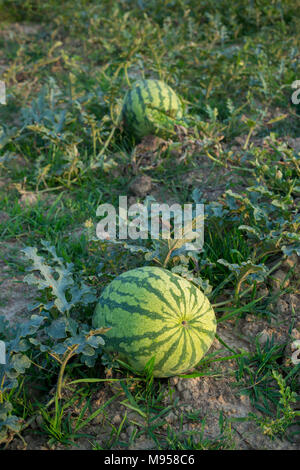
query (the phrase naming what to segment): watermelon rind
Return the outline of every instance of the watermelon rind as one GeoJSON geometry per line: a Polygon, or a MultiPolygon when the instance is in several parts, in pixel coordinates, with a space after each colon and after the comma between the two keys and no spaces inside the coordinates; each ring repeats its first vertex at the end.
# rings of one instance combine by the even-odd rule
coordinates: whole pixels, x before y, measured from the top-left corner
{"type": "Polygon", "coordinates": [[[148,135],[155,135],[166,138],[175,133],[174,128],[175,124],[182,124],[183,112],[183,106],[181,100],[171,87],[161,80],[147,79],[137,81],[125,96],[122,109],[122,117],[126,130],[131,134],[140,139],[148,135]]]}
{"type": "Polygon", "coordinates": [[[209,349],[215,336],[216,328],[216,318],[212,307],[206,296],[194,285],[189,281],[165,269],[156,267],[141,267],[126,272],[117,277],[106,287],[101,295],[94,314],[93,321],[94,328],[107,327],[111,329],[105,334],[105,347],[107,351],[117,353],[119,358],[126,362],[139,373],[143,371],[148,361],[154,357],[154,366],[153,373],[154,377],[168,377],[184,373],[194,368],[209,349]]]}

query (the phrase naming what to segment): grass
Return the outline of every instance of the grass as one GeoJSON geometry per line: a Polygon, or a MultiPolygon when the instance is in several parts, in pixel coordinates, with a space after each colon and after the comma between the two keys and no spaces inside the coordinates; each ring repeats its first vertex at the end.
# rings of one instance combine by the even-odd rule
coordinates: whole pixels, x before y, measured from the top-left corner
{"type": "MultiPolygon", "coordinates": [[[[0,261],[5,270],[0,275],[0,307],[4,309],[13,293],[2,287],[11,275],[24,275],[28,265],[21,257],[21,249],[30,246],[40,249],[44,239],[52,245],[64,264],[73,263],[72,276],[78,286],[82,282],[99,295],[105,285],[120,273],[134,267],[158,263],[187,276],[207,294],[215,307],[219,323],[236,332],[247,316],[280,330],[280,322],[285,324],[286,340],[279,342],[273,338],[264,345],[249,337],[249,350],[245,351],[222,340],[224,349],[215,351],[200,363],[193,377],[213,377],[215,381],[235,377],[234,392],[248,396],[256,413],[245,418],[272,439],[297,439],[297,381],[299,366],[292,364],[287,354],[293,331],[300,326],[292,306],[284,318],[271,306],[299,293],[299,276],[296,268],[291,269],[278,291],[272,289],[272,277],[285,261],[299,252],[299,155],[300,107],[291,103],[292,83],[299,78],[299,15],[293,0],[249,2],[179,0],[156,2],[74,0],[65,2],[32,0],[12,1],[0,0],[0,79],[5,81],[8,93],[6,106],[0,106],[0,261]],[[88,227],[96,224],[96,207],[107,202],[117,206],[119,195],[133,195],[129,188],[131,181],[142,174],[151,176],[153,192],[158,199],[187,203],[193,200],[205,203],[206,216],[204,250],[195,256],[173,256],[163,245],[157,256],[149,239],[144,245],[149,251],[148,255],[90,239],[88,227]],[[119,120],[123,96],[133,82],[140,78],[155,78],[166,81],[182,98],[187,110],[190,130],[187,135],[176,135],[156,166],[147,170],[134,164],[135,138],[125,133],[119,120]]],[[[178,405],[178,389],[169,392],[176,400],[165,405],[166,380],[154,380],[149,369],[146,378],[121,367],[100,351],[94,364],[78,353],[64,364],[59,396],[56,387],[62,365],[52,336],[41,346],[39,335],[34,332],[19,341],[13,352],[24,356],[13,373],[0,375],[0,445],[8,448],[20,440],[24,446],[29,435],[42,436],[48,446],[68,448],[81,442],[95,449],[130,449],[143,439],[149,440],[156,449],[191,450],[236,448],[235,420],[220,413],[217,432],[211,436],[209,417],[199,409],[176,414],[176,425],[170,425],[168,420],[178,405]],[[97,440],[93,426],[100,417],[103,436],[97,440]],[[98,392],[105,394],[101,406],[93,407],[98,392]]],[[[80,303],[66,313],[81,329],[90,328],[95,301],[84,303],[80,303]]],[[[48,286],[38,294],[39,313],[54,299],[48,286]]],[[[12,341],[12,334],[0,323],[0,339],[12,341]]],[[[62,312],[50,310],[47,317],[59,318],[62,312]]]]}

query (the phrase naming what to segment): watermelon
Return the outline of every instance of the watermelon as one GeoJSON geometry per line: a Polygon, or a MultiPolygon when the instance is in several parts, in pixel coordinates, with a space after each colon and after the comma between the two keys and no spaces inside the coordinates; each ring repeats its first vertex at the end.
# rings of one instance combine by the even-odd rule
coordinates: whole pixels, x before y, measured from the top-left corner
{"type": "Polygon", "coordinates": [[[148,135],[155,135],[166,138],[174,133],[174,127],[175,123],[182,124],[181,120],[183,116],[183,107],[181,101],[172,88],[160,80],[149,79],[147,80],[140,80],[136,82],[132,88],[126,95],[123,103],[122,112],[122,116],[125,128],[129,133],[140,139],[148,135]]]}
{"type": "Polygon", "coordinates": [[[104,290],[100,298],[93,317],[94,328],[105,327],[111,328],[105,335],[105,346],[107,351],[118,353],[119,358],[126,362],[138,372],[142,372],[146,364],[150,359],[154,358],[154,365],[153,376],[158,377],[168,377],[183,373],[195,366],[211,346],[216,330],[216,321],[214,312],[208,299],[198,288],[187,280],[165,269],[157,267],[142,267],[125,272],[113,280],[104,290]]]}

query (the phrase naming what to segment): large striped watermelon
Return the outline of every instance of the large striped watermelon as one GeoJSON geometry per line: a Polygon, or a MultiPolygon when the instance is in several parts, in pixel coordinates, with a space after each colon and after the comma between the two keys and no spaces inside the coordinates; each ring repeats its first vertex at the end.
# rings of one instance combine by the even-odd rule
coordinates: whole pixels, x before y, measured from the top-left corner
{"type": "Polygon", "coordinates": [[[175,123],[180,124],[183,116],[183,107],[179,98],[173,90],[166,84],[162,81],[151,79],[137,81],[132,88],[126,95],[124,101],[122,111],[122,115],[126,129],[138,138],[141,138],[147,135],[156,135],[162,137],[167,137],[173,133],[175,123]]]}
{"type": "Polygon", "coordinates": [[[167,377],[182,373],[194,367],[210,347],[215,335],[216,323],[214,312],[206,296],[193,284],[177,275],[159,267],[142,267],[125,272],[113,280],[104,290],[97,305],[93,319],[94,327],[98,328],[103,326],[112,328],[105,334],[105,342],[107,350],[119,353],[119,357],[124,360],[138,371],[142,371],[149,360],[155,356],[154,377],[167,377]]]}

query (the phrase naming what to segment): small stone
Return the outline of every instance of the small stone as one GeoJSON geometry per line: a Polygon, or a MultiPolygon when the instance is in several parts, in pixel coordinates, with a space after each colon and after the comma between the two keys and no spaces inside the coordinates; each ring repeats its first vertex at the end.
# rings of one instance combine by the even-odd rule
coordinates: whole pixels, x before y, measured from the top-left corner
{"type": "Polygon", "coordinates": [[[112,420],[113,424],[120,424],[122,420],[121,416],[118,414],[114,416],[112,420]]]}
{"type": "Polygon", "coordinates": [[[261,345],[265,345],[267,342],[271,340],[271,336],[270,335],[265,328],[264,330],[257,335],[258,341],[261,345]]]}
{"type": "Polygon", "coordinates": [[[38,415],[35,420],[36,425],[39,427],[41,427],[44,421],[44,420],[42,416],[43,415],[38,415]]]}
{"type": "Polygon", "coordinates": [[[152,181],[150,176],[146,175],[141,175],[136,178],[130,183],[129,188],[134,195],[141,197],[145,197],[151,191],[152,185],[152,181]]]}
{"type": "Polygon", "coordinates": [[[175,422],[176,420],[176,415],[171,411],[165,419],[167,423],[171,424],[175,422]]]}
{"type": "Polygon", "coordinates": [[[192,406],[191,405],[187,405],[185,408],[186,413],[192,413],[194,411],[192,406]]]}
{"type": "Polygon", "coordinates": [[[251,406],[251,402],[249,397],[250,396],[246,395],[241,394],[240,396],[239,394],[239,397],[241,401],[244,405],[246,405],[250,407],[251,406]]]}
{"type": "Polygon", "coordinates": [[[282,265],[282,269],[284,269],[287,271],[288,271],[296,266],[294,265],[299,265],[300,261],[299,262],[300,258],[294,253],[292,255],[283,261],[282,265]]]}
{"type": "Polygon", "coordinates": [[[238,144],[239,146],[243,146],[247,137],[248,136],[244,135],[242,136],[237,136],[234,140],[234,142],[238,144]]]}
{"type": "Polygon", "coordinates": [[[184,400],[189,401],[191,398],[191,394],[189,390],[184,390],[182,395],[184,400]]]}
{"type": "Polygon", "coordinates": [[[25,192],[27,193],[23,193],[19,201],[20,206],[23,208],[24,208],[27,206],[32,206],[36,204],[37,202],[37,195],[33,192],[25,192]]]}
{"type": "Polygon", "coordinates": [[[269,294],[269,289],[266,287],[262,287],[258,289],[257,295],[259,298],[264,297],[264,298],[268,296],[269,294]]]}
{"type": "Polygon", "coordinates": [[[285,314],[289,312],[289,304],[285,301],[281,299],[278,299],[277,304],[277,312],[280,314],[285,314]]]}
{"type": "Polygon", "coordinates": [[[186,388],[185,385],[184,381],[180,380],[179,380],[177,384],[177,387],[176,387],[179,392],[183,392],[185,389],[186,388]]]}
{"type": "Polygon", "coordinates": [[[141,438],[138,440],[129,447],[129,450],[146,450],[155,449],[156,447],[155,443],[151,440],[149,439],[145,439],[141,438]]]}
{"type": "Polygon", "coordinates": [[[131,425],[129,426],[128,427],[126,431],[128,436],[130,437],[134,432],[136,428],[134,427],[136,426],[131,425]]]}
{"type": "Polygon", "coordinates": [[[172,377],[169,382],[172,387],[172,385],[175,386],[177,385],[179,380],[178,377],[172,377]]]}
{"type": "Polygon", "coordinates": [[[300,340],[300,331],[295,328],[291,331],[291,336],[293,339],[294,340],[300,340]]]}
{"type": "Polygon", "coordinates": [[[167,141],[157,136],[149,135],[150,136],[145,136],[142,140],[142,141],[137,147],[143,151],[146,151],[157,152],[162,149],[166,151],[167,145],[167,141]]]}
{"type": "Polygon", "coordinates": [[[180,148],[175,148],[170,150],[170,154],[173,159],[177,159],[181,157],[182,155],[182,149],[180,148]]]}
{"type": "Polygon", "coordinates": [[[296,315],[299,311],[300,305],[300,297],[294,294],[286,294],[288,295],[284,296],[284,300],[289,304],[289,310],[292,315],[295,311],[296,315]]]}
{"type": "Polygon", "coordinates": [[[270,281],[271,286],[275,292],[277,292],[289,286],[289,279],[288,281],[286,272],[282,271],[283,270],[279,270],[275,272],[271,278],[270,281]]]}
{"type": "Polygon", "coordinates": [[[207,395],[209,392],[209,383],[205,380],[204,380],[201,385],[201,392],[207,395]]]}
{"type": "Polygon", "coordinates": [[[291,355],[291,360],[294,365],[296,365],[300,364],[300,340],[295,340],[291,345],[291,349],[293,352],[292,357],[291,355]]]}

